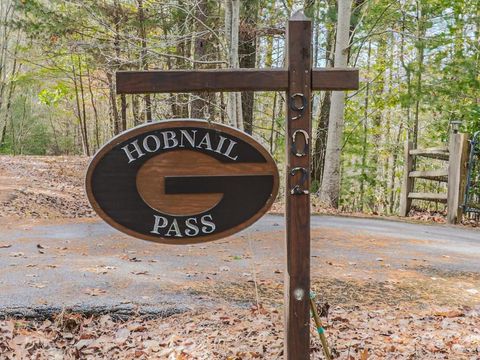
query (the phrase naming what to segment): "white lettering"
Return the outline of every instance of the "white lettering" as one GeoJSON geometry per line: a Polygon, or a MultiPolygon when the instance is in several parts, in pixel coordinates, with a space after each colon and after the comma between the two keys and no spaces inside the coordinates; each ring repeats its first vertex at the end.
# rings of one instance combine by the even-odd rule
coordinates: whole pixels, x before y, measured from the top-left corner
{"type": "Polygon", "coordinates": [[[198,226],[194,225],[197,223],[197,219],[195,218],[188,218],[185,224],[188,229],[185,230],[185,234],[188,236],[195,236],[199,234],[199,230],[198,226]]]}
{"type": "Polygon", "coordinates": [[[220,135],[220,140],[215,151],[216,152],[222,154],[221,149],[222,148],[225,141],[226,140],[227,140],[226,138],[220,135]]]}
{"type": "Polygon", "coordinates": [[[205,149],[208,150],[213,151],[212,147],[211,146],[211,142],[210,138],[209,133],[206,133],[206,134],[199,144],[198,143],[197,148],[201,148],[203,144],[204,146],[205,144],[205,149]]]}
{"type": "Polygon", "coordinates": [[[155,222],[152,232],[151,230],[151,233],[156,234],[160,234],[158,230],[162,228],[165,228],[168,224],[168,222],[166,218],[161,216],[155,215],[154,214],[155,222]]]}
{"type": "Polygon", "coordinates": [[[211,221],[213,220],[211,215],[204,215],[201,219],[202,226],[203,224],[202,231],[203,232],[207,234],[212,233],[216,228],[215,224],[212,222],[211,221]],[[208,217],[210,221],[206,220],[208,217]]]}
{"type": "Polygon", "coordinates": [[[165,235],[166,236],[173,236],[169,234],[171,233],[170,232],[174,231],[174,236],[178,237],[182,237],[182,235],[176,219],[174,219],[167,232],[165,235]]]}
{"type": "Polygon", "coordinates": [[[173,131],[164,131],[166,132],[162,132],[162,134],[164,142],[164,149],[167,149],[172,148],[178,146],[178,141],[176,138],[176,133],[173,131]]]}
{"type": "Polygon", "coordinates": [[[143,146],[146,151],[150,152],[154,152],[160,149],[160,140],[157,136],[153,135],[149,135],[145,137],[143,141],[143,146]],[[150,146],[149,143],[149,139],[153,139],[155,143],[155,147],[153,150],[150,146]]]}
{"type": "Polygon", "coordinates": [[[122,148],[126,154],[129,160],[129,163],[136,160],[141,157],[145,155],[138,144],[138,140],[136,140],[123,147],[122,148]],[[136,152],[138,155],[138,157],[134,159],[133,152],[136,152]],[[128,147],[131,145],[133,145],[134,149],[133,150],[129,150],[128,147]]]}
{"type": "Polygon", "coordinates": [[[234,157],[230,156],[231,151],[232,151],[234,146],[238,143],[229,139],[228,139],[230,143],[224,155],[233,160],[237,160],[238,156],[238,155],[234,157]]]}
{"type": "Polygon", "coordinates": [[[184,144],[184,139],[185,139],[189,142],[192,147],[195,147],[195,142],[196,134],[197,130],[191,130],[193,134],[193,136],[190,135],[187,130],[180,130],[181,134],[180,143],[179,147],[185,147],[184,144]]]}

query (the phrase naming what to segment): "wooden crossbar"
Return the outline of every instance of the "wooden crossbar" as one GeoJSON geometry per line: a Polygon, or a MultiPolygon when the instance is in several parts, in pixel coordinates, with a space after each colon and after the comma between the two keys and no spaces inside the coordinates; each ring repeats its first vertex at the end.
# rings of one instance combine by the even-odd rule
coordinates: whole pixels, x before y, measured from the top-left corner
{"type": "MultiPolygon", "coordinates": [[[[213,70],[180,70],[158,71],[121,71],[116,73],[116,89],[118,94],[161,93],[179,92],[228,91],[287,91],[289,84],[289,71],[284,69],[267,69],[263,70],[253,69],[215,69],[213,70]]],[[[312,90],[342,90],[357,89],[359,81],[358,70],[354,69],[313,69],[311,73],[312,90]]]]}
{"type": "Polygon", "coordinates": [[[446,203],[447,201],[447,194],[443,193],[418,193],[412,192],[408,194],[408,198],[413,199],[420,200],[433,201],[446,203]]]}

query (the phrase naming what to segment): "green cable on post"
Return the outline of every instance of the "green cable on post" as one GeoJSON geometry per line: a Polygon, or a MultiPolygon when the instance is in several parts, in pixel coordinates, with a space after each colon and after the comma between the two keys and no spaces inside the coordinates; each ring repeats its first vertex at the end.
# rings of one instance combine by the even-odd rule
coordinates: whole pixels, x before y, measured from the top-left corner
{"type": "Polygon", "coordinates": [[[332,358],[329,349],[323,326],[319,317],[316,306],[314,301],[315,295],[313,292],[310,292],[310,304],[312,315],[314,319],[319,337],[322,344],[325,356],[327,360],[331,360],[332,358]]]}

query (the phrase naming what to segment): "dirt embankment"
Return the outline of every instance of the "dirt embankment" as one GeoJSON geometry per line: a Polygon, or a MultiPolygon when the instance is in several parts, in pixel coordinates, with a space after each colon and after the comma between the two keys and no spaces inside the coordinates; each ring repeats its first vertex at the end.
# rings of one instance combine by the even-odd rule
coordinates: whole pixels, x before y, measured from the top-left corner
{"type": "Polygon", "coordinates": [[[84,188],[84,177],[89,159],[85,157],[73,156],[46,157],[40,156],[0,156],[0,217],[29,218],[40,218],[45,219],[91,217],[95,216],[86,198],[84,188]]]}
{"type": "MultiPolygon", "coordinates": [[[[84,180],[89,158],[84,156],[5,156],[0,156],[0,217],[47,219],[70,218],[88,218],[96,216],[89,204],[84,189],[84,180]]],[[[312,213],[328,215],[344,215],[358,217],[375,217],[399,219],[395,216],[387,216],[376,214],[346,212],[341,209],[331,209],[322,207],[317,198],[312,195],[312,213]]],[[[413,209],[407,221],[413,221],[433,223],[446,223],[446,211],[429,211],[413,209]]],[[[284,212],[284,199],[279,195],[269,212],[279,214],[284,212]]],[[[479,222],[469,219],[465,219],[463,225],[477,227],[479,222]]]]}

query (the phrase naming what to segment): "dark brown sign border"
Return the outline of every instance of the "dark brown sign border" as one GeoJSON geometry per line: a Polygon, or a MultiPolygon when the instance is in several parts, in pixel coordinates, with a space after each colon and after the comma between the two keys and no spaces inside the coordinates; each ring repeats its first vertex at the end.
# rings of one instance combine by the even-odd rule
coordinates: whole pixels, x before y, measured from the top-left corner
{"type": "Polygon", "coordinates": [[[279,183],[279,176],[277,167],[273,159],[267,150],[251,136],[229,126],[198,119],[168,119],[153,123],[145,124],[125,132],[117,136],[106,144],[95,154],[90,163],[86,175],[86,190],[87,196],[93,208],[100,217],[110,225],[120,231],[134,237],[153,242],[176,245],[192,244],[212,241],[229,236],[246,228],[255,222],[269,210],[275,199],[278,193],[279,183]],[[272,166],[273,185],[272,192],[268,200],[263,207],[252,216],[242,223],[227,230],[209,235],[197,237],[173,237],[175,238],[165,237],[151,236],[136,232],[118,223],[104,211],[93,194],[92,185],[92,176],[98,164],[113,148],[127,140],[132,139],[145,133],[166,128],[174,128],[177,127],[198,127],[225,133],[231,136],[242,140],[261,154],[265,159],[267,164],[272,166]]]}

